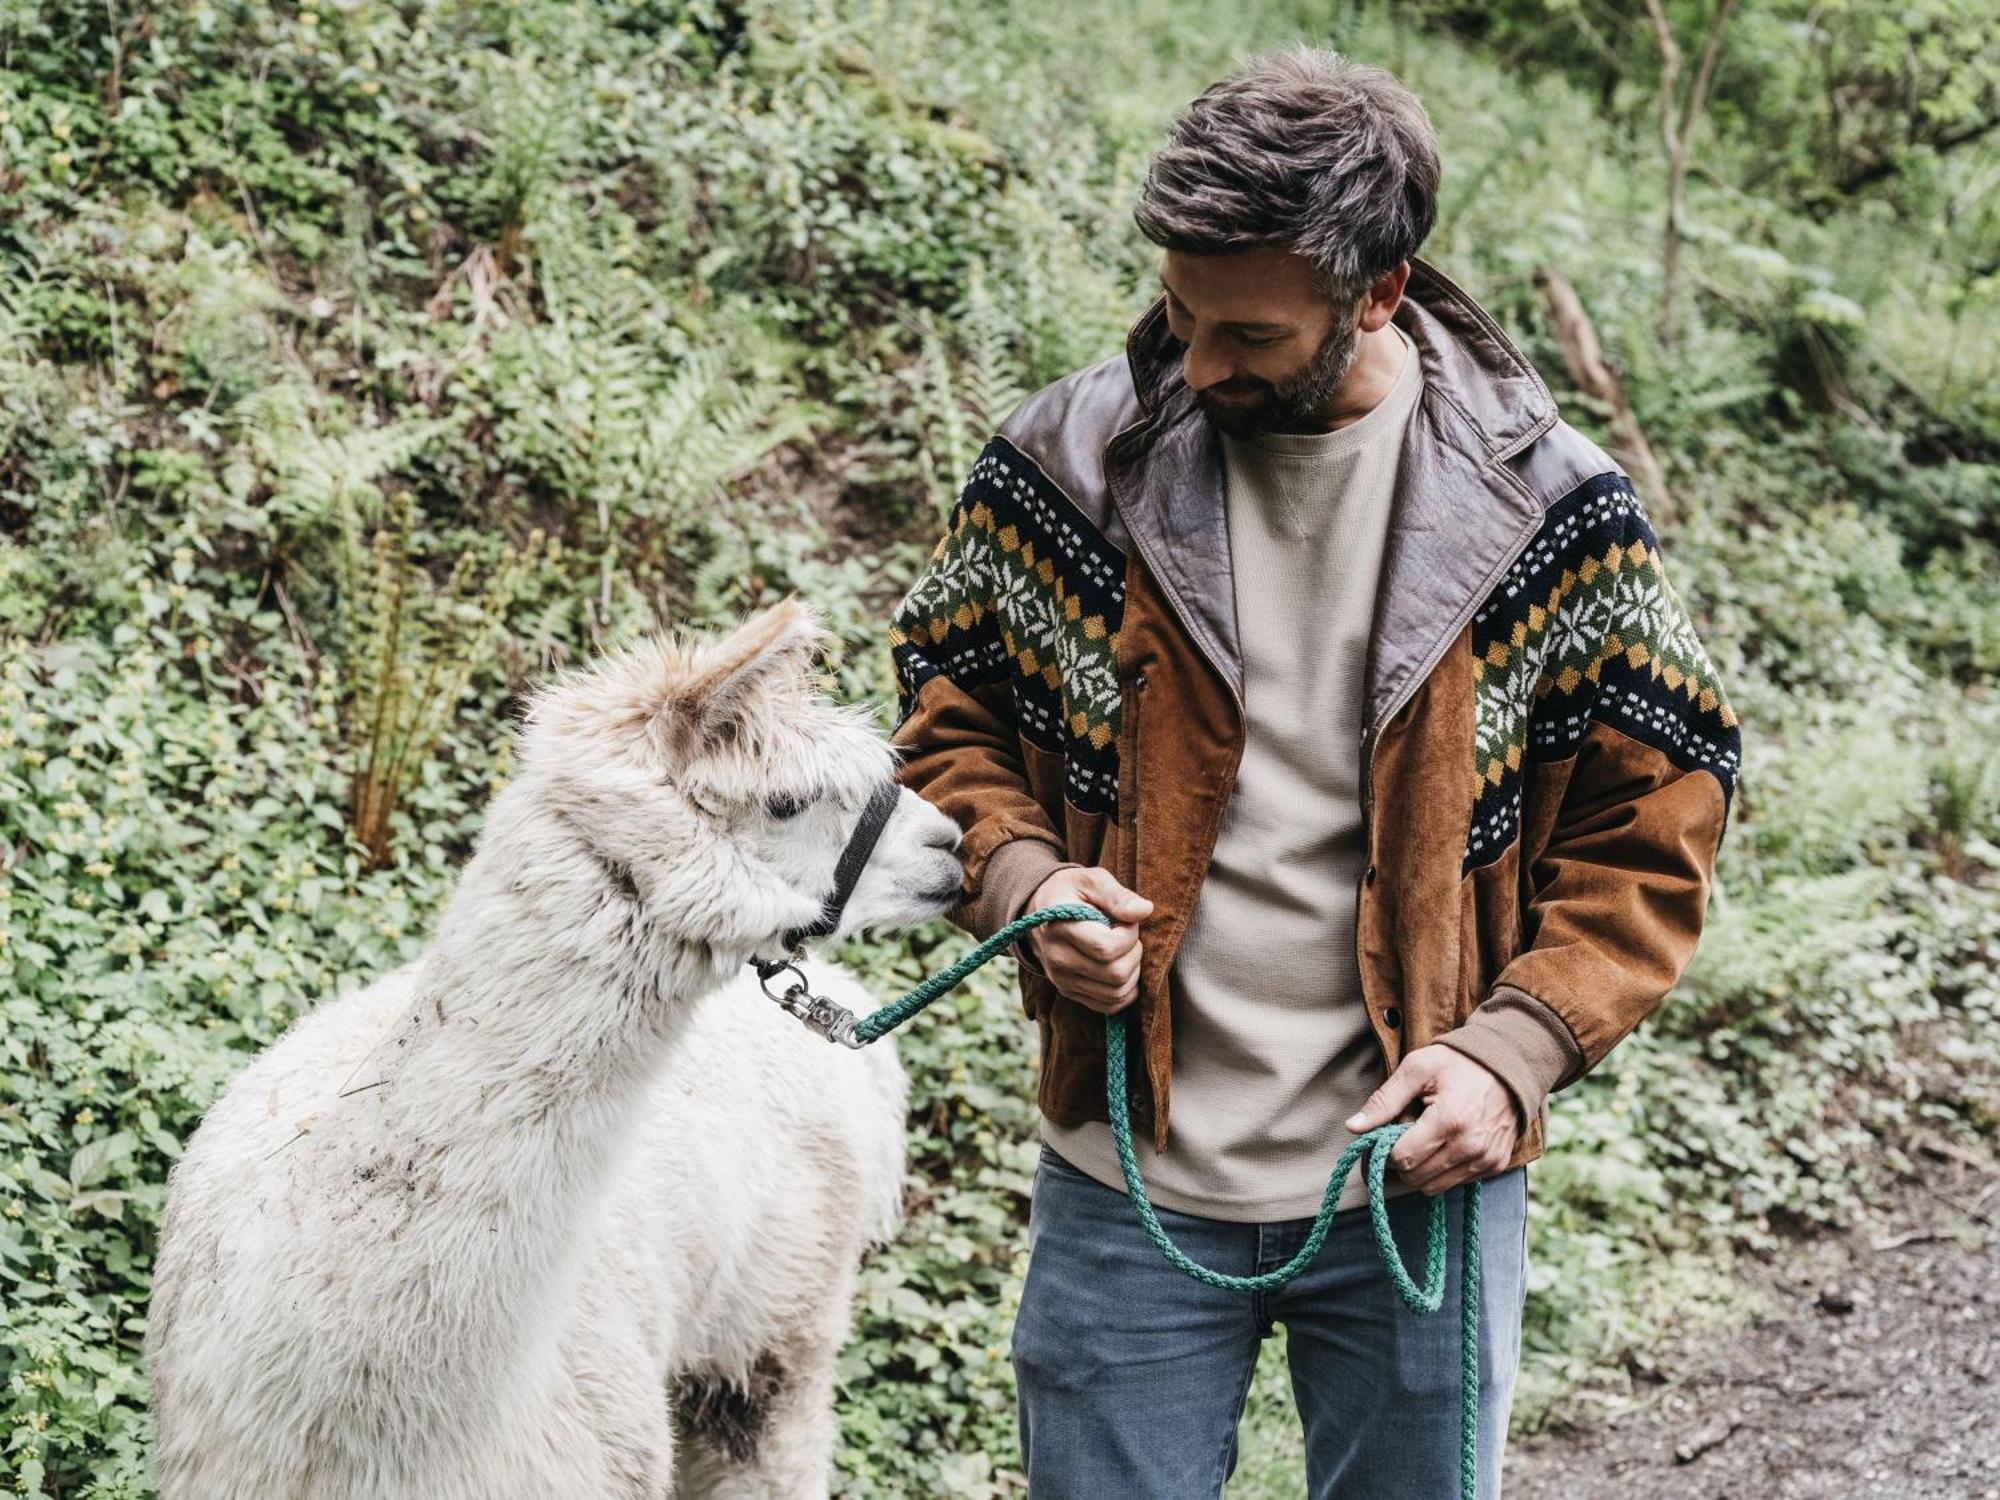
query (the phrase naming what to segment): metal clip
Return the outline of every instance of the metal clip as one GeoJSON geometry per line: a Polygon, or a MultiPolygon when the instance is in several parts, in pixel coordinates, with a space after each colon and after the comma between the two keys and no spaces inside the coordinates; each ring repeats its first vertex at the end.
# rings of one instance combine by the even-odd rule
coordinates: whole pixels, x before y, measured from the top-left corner
{"type": "Polygon", "coordinates": [[[857,1051],[865,1044],[855,1033],[857,1018],[852,1012],[826,998],[807,994],[808,1005],[806,1009],[793,1011],[806,1026],[829,1041],[857,1051]]]}
{"type": "Polygon", "coordinates": [[[795,1009],[788,998],[805,991],[807,983],[805,976],[793,960],[789,959],[775,962],[761,962],[757,964],[760,986],[767,996],[789,1010],[795,1009]],[[794,977],[794,981],[782,995],[771,990],[771,981],[789,970],[794,977]]]}
{"type": "Polygon", "coordinates": [[[858,1018],[850,1011],[827,998],[811,994],[804,973],[788,960],[760,976],[760,984],[767,996],[800,1021],[810,1030],[831,1042],[857,1050],[866,1043],[854,1033],[858,1018]],[[771,990],[770,981],[788,969],[795,977],[781,993],[771,990]]]}

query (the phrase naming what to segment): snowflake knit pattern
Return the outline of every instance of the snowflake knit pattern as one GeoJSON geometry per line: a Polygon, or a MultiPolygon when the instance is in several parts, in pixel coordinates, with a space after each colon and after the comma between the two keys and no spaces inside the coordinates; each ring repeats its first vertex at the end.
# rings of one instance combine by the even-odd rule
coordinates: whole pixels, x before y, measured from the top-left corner
{"type": "Polygon", "coordinates": [[[892,616],[889,638],[898,681],[899,719],[907,717],[924,682],[941,672],[963,691],[1001,682],[1011,683],[1021,735],[1040,749],[1065,757],[1067,798],[1080,810],[1116,816],[1121,685],[1116,665],[1116,641],[1125,599],[1125,557],[1006,439],[995,436],[977,460],[926,570],[892,616]]]}
{"type": "Polygon", "coordinates": [[[1611,473],[1589,480],[1551,507],[1537,536],[1472,621],[1477,728],[1471,775],[1476,802],[1463,868],[1467,871],[1498,856],[1517,833],[1525,762],[1558,760],[1574,753],[1593,719],[1660,749],[1677,767],[1710,771],[1723,786],[1725,827],[1741,758],[1738,721],[1679,596],[1667,578],[1656,537],[1627,477],[1611,473]]]}

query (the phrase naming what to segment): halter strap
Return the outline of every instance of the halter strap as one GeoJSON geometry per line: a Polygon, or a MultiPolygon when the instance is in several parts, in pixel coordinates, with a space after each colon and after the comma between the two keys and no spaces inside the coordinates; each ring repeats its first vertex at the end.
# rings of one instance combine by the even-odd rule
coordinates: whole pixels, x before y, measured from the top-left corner
{"type": "MultiPolygon", "coordinates": [[[[838,860],[832,889],[819,916],[812,924],[786,932],[781,940],[788,955],[795,954],[803,942],[830,934],[837,928],[845,908],[900,796],[900,784],[890,779],[876,785],[838,860]]],[[[769,979],[782,970],[791,959],[769,960],[753,958],[751,962],[762,978],[769,979]]]]}

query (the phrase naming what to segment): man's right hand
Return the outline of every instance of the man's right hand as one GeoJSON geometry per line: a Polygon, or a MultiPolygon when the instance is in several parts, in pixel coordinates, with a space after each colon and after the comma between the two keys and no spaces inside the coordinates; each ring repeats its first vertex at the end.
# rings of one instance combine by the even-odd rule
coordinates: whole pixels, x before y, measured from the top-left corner
{"type": "Polygon", "coordinates": [[[1048,922],[1031,929],[1026,935],[1035,957],[1059,993],[1097,1012],[1110,1014],[1127,1007],[1137,996],[1141,951],[1137,923],[1150,913],[1154,903],[1121,885],[1107,870],[1097,867],[1058,869],[1039,885],[1028,902],[1027,911],[1070,902],[1084,902],[1105,912],[1116,925],[1108,926],[1092,922],[1048,922]]]}

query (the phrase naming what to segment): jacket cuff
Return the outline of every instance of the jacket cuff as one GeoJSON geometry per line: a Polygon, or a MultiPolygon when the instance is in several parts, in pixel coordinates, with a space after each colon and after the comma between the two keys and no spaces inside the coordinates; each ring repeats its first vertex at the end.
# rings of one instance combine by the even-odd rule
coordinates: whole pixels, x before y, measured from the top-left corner
{"type": "MultiPolygon", "coordinates": [[[[984,865],[978,893],[961,905],[952,919],[982,941],[1018,917],[1040,883],[1057,869],[1075,867],[1053,843],[1034,837],[1016,837],[994,848],[984,865]]],[[[1023,950],[1019,939],[1013,946],[1018,958],[1023,950]]],[[[1041,973],[1040,968],[1024,958],[1034,972],[1041,973]]]]}
{"type": "Polygon", "coordinates": [[[1502,1080],[1520,1114],[1519,1126],[1523,1132],[1538,1115],[1549,1094],[1581,1077],[1586,1070],[1582,1052],[1565,1022],[1547,1004],[1515,986],[1502,984],[1458,1027],[1432,1039],[1480,1062],[1502,1080]]]}

